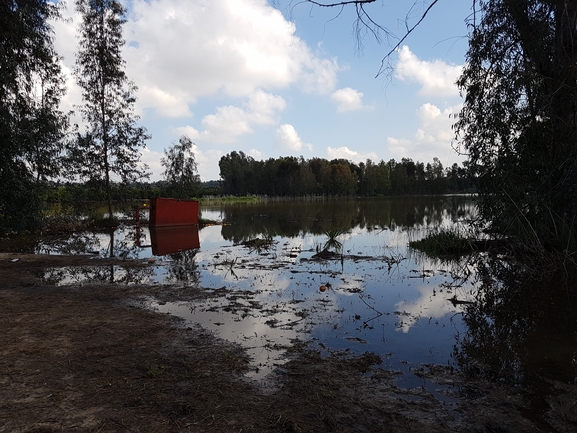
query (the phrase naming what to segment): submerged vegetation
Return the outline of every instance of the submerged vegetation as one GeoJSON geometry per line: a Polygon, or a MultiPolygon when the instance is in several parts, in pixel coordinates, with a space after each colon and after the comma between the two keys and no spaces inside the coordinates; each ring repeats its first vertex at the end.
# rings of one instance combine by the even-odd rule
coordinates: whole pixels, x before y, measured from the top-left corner
{"type": "Polygon", "coordinates": [[[477,251],[477,247],[478,243],[455,230],[449,229],[440,229],[429,234],[420,240],[409,242],[409,247],[419,250],[432,257],[436,257],[444,259],[457,259],[472,252],[477,251]]]}
{"type": "Polygon", "coordinates": [[[270,250],[276,242],[274,240],[271,234],[266,234],[262,237],[258,237],[246,240],[240,244],[250,249],[250,253],[255,251],[259,254],[270,250]]]}

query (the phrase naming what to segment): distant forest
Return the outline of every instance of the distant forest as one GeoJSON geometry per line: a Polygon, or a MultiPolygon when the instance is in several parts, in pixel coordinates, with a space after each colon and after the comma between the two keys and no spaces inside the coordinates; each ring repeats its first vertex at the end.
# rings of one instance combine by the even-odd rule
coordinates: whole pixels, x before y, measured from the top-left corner
{"type": "Polygon", "coordinates": [[[467,170],[456,163],[445,169],[437,157],[431,163],[416,162],[409,158],[403,158],[399,161],[394,160],[374,162],[369,159],[358,164],[344,159],[327,160],[322,158],[313,158],[306,160],[302,157],[287,157],[271,158],[265,161],[258,161],[242,152],[234,151],[220,158],[221,193],[227,195],[243,195],[294,196],[317,195],[343,196],[360,195],[366,196],[383,195],[413,195],[470,192],[475,188],[467,170]]]}
{"type": "MultiPolygon", "coordinates": [[[[176,191],[171,183],[165,180],[153,182],[136,182],[128,185],[112,184],[110,192],[112,200],[143,199],[155,197],[198,198],[205,196],[242,196],[253,195],[277,197],[320,196],[373,196],[420,195],[475,192],[475,184],[466,167],[461,167],[456,163],[446,169],[436,157],[432,163],[424,163],[407,158],[376,162],[369,160],[357,164],[344,159],[327,160],[322,158],[309,159],[290,157],[271,158],[265,161],[258,161],[240,151],[234,151],[221,158],[219,163],[221,179],[203,182],[195,175],[195,182],[187,183],[184,191],[176,191]]],[[[107,193],[102,184],[67,182],[51,182],[51,187],[46,190],[45,199],[49,202],[78,202],[106,200],[107,193]]]]}

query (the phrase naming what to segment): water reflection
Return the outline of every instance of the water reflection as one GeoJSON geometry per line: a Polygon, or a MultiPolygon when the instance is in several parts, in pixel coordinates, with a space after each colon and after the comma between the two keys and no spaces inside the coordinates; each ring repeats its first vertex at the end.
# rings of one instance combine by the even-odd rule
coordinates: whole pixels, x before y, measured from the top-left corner
{"type": "Polygon", "coordinates": [[[38,238],[25,249],[20,249],[21,252],[25,252],[41,254],[99,254],[101,246],[100,241],[97,234],[92,232],[83,232],[79,233],[74,233],[65,238],[59,237],[47,237],[38,242],[38,238]]]}
{"type": "Polygon", "coordinates": [[[530,386],[544,378],[558,380],[568,383],[577,383],[577,282],[574,269],[568,272],[568,268],[552,272],[544,272],[518,264],[511,264],[495,258],[485,258],[478,266],[479,289],[477,302],[467,307],[464,321],[467,325],[467,332],[460,337],[455,349],[455,357],[466,371],[477,374],[482,374],[492,379],[530,386]]]}
{"type": "MultiPolygon", "coordinates": [[[[178,283],[187,286],[197,286],[200,279],[200,273],[196,259],[196,255],[198,251],[195,246],[195,249],[180,251],[175,252],[169,255],[171,261],[171,265],[167,267],[167,271],[164,278],[164,283],[178,283]]],[[[198,242],[198,229],[196,232],[196,239],[198,242]]]]}
{"type": "Polygon", "coordinates": [[[184,251],[196,249],[200,248],[198,225],[185,225],[183,226],[172,226],[160,227],[152,226],[149,228],[151,240],[152,253],[158,256],[162,256],[184,251]]]}
{"type": "Polygon", "coordinates": [[[44,271],[43,279],[45,283],[59,286],[70,285],[81,285],[111,283],[127,285],[132,284],[149,284],[154,278],[154,269],[143,267],[125,267],[118,265],[98,266],[84,266],[49,268],[44,271]]]}
{"type": "MultiPolygon", "coordinates": [[[[455,277],[461,270],[410,252],[407,247],[409,239],[417,238],[438,227],[454,225],[460,219],[474,216],[474,205],[468,197],[404,197],[400,199],[358,199],[303,201],[277,201],[247,205],[206,206],[201,209],[204,218],[223,221],[223,225],[205,227],[198,231],[172,233],[167,237],[144,226],[124,225],[114,232],[85,233],[86,245],[76,250],[95,250],[100,256],[140,260],[146,265],[129,269],[118,266],[79,270],[71,269],[51,269],[45,276],[47,280],[59,284],[105,281],[126,284],[180,284],[220,293],[218,297],[192,304],[178,301],[152,304],[157,309],[182,316],[244,346],[254,358],[253,377],[262,377],[283,362],[283,355],[296,339],[312,341],[321,351],[377,352],[385,357],[385,366],[406,372],[405,380],[410,381],[410,370],[421,362],[450,364],[455,333],[462,333],[460,317],[464,305],[451,303],[450,298],[469,299],[472,286],[468,283],[455,284],[455,277]],[[335,257],[324,257],[318,254],[328,240],[326,233],[332,232],[341,247],[335,257]],[[256,238],[271,241],[266,248],[254,248],[256,238]]],[[[58,253],[58,243],[39,243],[38,250],[50,248],[51,253],[58,253]]],[[[69,240],[61,240],[60,246],[66,245],[69,240]]]]}
{"type": "Polygon", "coordinates": [[[203,212],[212,212],[216,218],[233,223],[222,227],[222,238],[238,243],[262,234],[275,235],[286,237],[297,237],[303,234],[321,234],[331,229],[349,230],[355,228],[370,231],[440,227],[449,224],[462,218],[471,218],[475,212],[475,207],[470,197],[462,196],[445,196],[441,197],[414,197],[371,199],[352,199],[300,200],[269,202],[258,204],[228,204],[216,207],[208,206],[203,208],[203,212]]]}

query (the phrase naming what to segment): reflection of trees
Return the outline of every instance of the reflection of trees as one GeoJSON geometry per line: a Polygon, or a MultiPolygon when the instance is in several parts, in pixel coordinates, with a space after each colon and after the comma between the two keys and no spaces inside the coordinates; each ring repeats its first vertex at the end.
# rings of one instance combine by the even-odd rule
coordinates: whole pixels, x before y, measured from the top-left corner
{"type": "Polygon", "coordinates": [[[417,226],[437,225],[447,218],[454,219],[473,214],[474,204],[469,197],[456,197],[426,197],[334,199],[272,201],[254,204],[232,204],[224,206],[223,219],[235,224],[222,226],[222,238],[238,243],[254,238],[261,234],[278,235],[289,237],[295,237],[308,233],[320,235],[331,229],[347,230],[356,227],[371,229],[376,228],[386,228],[393,229],[397,227],[409,228],[417,226]]]}
{"type": "Polygon", "coordinates": [[[110,229],[107,233],[109,240],[108,245],[106,249],[109,257],[115,257],[123,259],[136,259],[139,257],[139,253],[142,249],[139,245],[139,237],[141,236],[137,231],[139,228],[135,226],[121,226],[117,229],[110,229]]]}
{"type": "Polygon", "coordinates": [[[577,375],[577,295],[575,270],[569,273],[565,270],[545,274],[525,266],[507,264],[496,257],[480,264],[478,273],[480,286],[476,303],[467,307],[464,320],[469,330],[461,336],[455,350],[455,358],[467,372],[484,374],[490,378],[526,384],[540,377],[572,382],[577,375]]]}
{"type": "Polygon", "coordinates": [[[137,284],[147,284],[151,282],[154,274],[154,268],[145,266],[131,267],[124,267],[113,265],[105,266],[91,266],[63,267],[47,269],[44,275],[44,280],[47,284],[60,285],[65,285],[80,284],[80,285],[100,283],[137,284]]]}
{"type": "Polygon", "coordinates": [[[34,240],[35,246],[31,246],[31,251],[41,254],[77,254],[98,253],[107,257],[115,257],[123,259],[135,259],[139,258],[139,254],[144,247],[140,246],[142,243],[142,238],[146,236],[147,232],[143,233],[139,233],[137,227],[120,225],[118,228],[105,228],[98,231],[91,232],[87,231],[69,234],[64,237],[48,237],[34,240]]]}
{"type": "Polygon", "coordinates": [[[185,285],[198,285],[200,274],[196,261],[196,255],[199,250],[195,249],[192,250],[181,251],[169,255],[172,260],[171,265],[167,268],[168,274],[165,279],[165,282],[170,283],[182,283],[185,285]]]}
{"type": "Polygon", "coordinates": [[[35,253],[44,254],[56,253],[59,254],[82,254],[98,252],[100,251],[100,241],[96,233],[90,232],[80,232],[76,233],[73,233],[64,238],[60,237],[55,237],[45,238],[40,241],[35,249],[35,253]]]}

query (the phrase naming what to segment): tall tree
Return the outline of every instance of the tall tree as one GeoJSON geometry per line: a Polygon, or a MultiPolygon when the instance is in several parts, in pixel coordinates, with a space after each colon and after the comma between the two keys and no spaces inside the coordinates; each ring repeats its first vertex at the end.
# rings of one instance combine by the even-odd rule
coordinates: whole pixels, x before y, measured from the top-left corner
{"type": "Polygon", "coordinates": [[[63,132],[66,125],[66,117],[57,109],[64,90],[59,61],[52,43],[53,30],[48,21],[60,17],[58,6],[46,0],[5,0],[0,2],[0,183],[0,230],[32,228],[40,218],[41,204],[40,190],[45,179],[58,174],[63,132]]]}
{"type": "Polygon", "coordinates": [[[577,249],[576,233],[577,229],[577,1],[497,0],[479,0],[478,21],[470,21],[471,33],[466,66],[458,83],[465,96],[465,103],[456,126],[459,138],[469,155],[470,168],[477,178],[481,195],[480,210],[494,230],[516,236],[532,247],[573,251],[577,249]]]}
{"type": "Polygon", "coordinates": [[[242,151],[238,152],[234,151],[224,156],[219,160],[220,176],[222,180],[222,187],[224,194],[239,195],[253,194],[256,193],[256,185],[251,181],[254,174],[254,169],[255,162],[253,158],[245,154],[242,151]]]}
{"type": "Polygon", "coordinates": [[[197,164],[193,148],[193,143],[187,135],[182,135],[177,143],[173,143],[168,150],[163,151],[165,155],[161,160],[161,164],[165,169],[164,176],[169,185],[169,192],[173,197],[182,199],[189,198],[197,192],[200,185],[200,179],[197,168],[197,164]]]}
{"type": "Polygon", "coordinates": [[[82,21],[79,29],[80,39],[74,72],[78,85],[82,88],[83,103],[81,110],[82,117],[86,124],[85,131],[78,134],[75,145],[71,150],[71,159],[75,166],[74,174],[105,187],[109,214],[112,219],[111,182],[120,180],[124,184],[148,176],[146,166],[140,162],[141,155],[140,151],[150,137],[144,128],[136,125],[139,118],[134,112],[136,85],[127,78],[121,51],[125,41],[122,36],[122,26],[125,22],[125,9],[117,0],[76,0],[76,8],[82,16],[82,21]]]}

